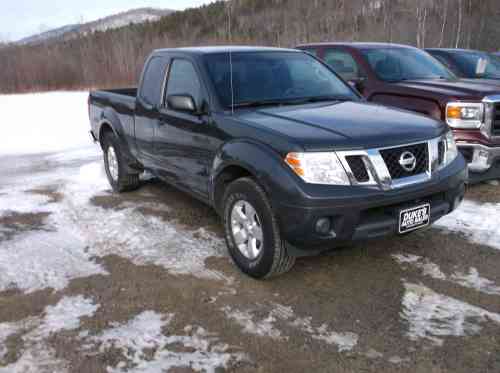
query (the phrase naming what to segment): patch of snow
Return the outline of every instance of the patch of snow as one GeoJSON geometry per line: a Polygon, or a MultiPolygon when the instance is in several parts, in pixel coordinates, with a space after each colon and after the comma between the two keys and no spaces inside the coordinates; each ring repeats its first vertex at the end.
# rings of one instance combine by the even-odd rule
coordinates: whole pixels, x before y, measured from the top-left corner
{"type": "Polygon", "coordinates": [[[296,317],[292,308],[278,304],[273,304],[273,308],[267,316],[261,320],[256,320],[257,318],[249,311],[237,311],[227,307],[221,308],[228,318],[233,320],[243,327],[243,331],[251,334],[270,337],[276,339],[287,339],[280,330],[278,330],[274,324],[279,320],[284,321],[287,325],[307,334],[312,338],[326,343],[332,345],[336,345],[339,352],[350,351],[356,346],[359,338],[357,334],[349,332],[345,332],[341,333],[330,330],[328,324],[323,324],[318,327],[312,326],[312,317],[296,317]]]}
{"type": "Polygon", "coordinates": [[[403,364],[401,363],[407,362],[411,359],[407,358],[402,358],[396,355],[397,356],[393,356],[388,359],[389,362],[396,365],[403,364]]]}
{"type": "Polygon", "coordinates": [[[371,348],[367,351],[366,351],[364,355],[370,359],[376,359],[383,358],[384,355],[380,352],[372,348],[371,348]]]}
{"type": "Polygon", "coordinates": [[[48,196],[32,193],[28,193],[18,190],[14,190],[7,194],[0,196],[0,217],[8,215],[12,213],[20,213],[18,214],[46,212],[45,205],[49,202],[50,198],[48,196]]]}
{"type": "Polygon", "coordinates": [[[2,121],[8,125],[2,126],[2,145],[0,149],[0,155],[50,153],[81,148],[89,145],[90,141],[88,132],[90,128],[87,105],[88,92],[52,92],[45,93],[10,95],[0,95],[0,106],[2,110],[2,121]],[[56,110],[57,115],[53,114],[56,110]]]}
{"type": "Polygon", "coordinates": [[[297,318],[291,322],[291,325],[311,335],[312,338],[317,340],[336,345],[339,352],[348,351],[352,350],[358,344],[358,335],[351,332],[346,332],[340,333],[329,330],[328,324],[323,324],[318,327],[312,327],[312,317],[307,317],[303,318],[297,318]]]}
{"type": "Polygon", "coordinates": [[[500,204],[488,203],[482,204],[467,200],[466,199],[456,211],[442,218],[433,225],[446,231],[464,234],[470,240],[475,243],[489,246],[500,250],[500,231],[498,228],[498,222],[500,219],[500,204]]]}
{"type": "Polygon", "coordinates": [[[7,352],[6,343],[7,339],[11,336],[17,334],[20,329],[19,323],[1,323],[0,326],[0,363],[1,363],[7,352]]]}
{"type": "Polygon", "coordinates": [[[43,322],[37,330],[38,337],[42,339],[48,337],[51,333],[55,333],[64,330],[74,330],[78,328],[82,317],[90,317],[96,312],[99,306],[94,304],[92,300],[81,296],[76,296],[74,297],[64,297],[54,306],[48,306],[45,311],[45,316],[43,322]]]}
{"type": "Polygon", "coordinates": [[[431,277],[435,279],[445,280],[447,278],[438,265],[422,257],[410,254],[396,254],[391,256],[400,264],[410,264],[422,271],[423,275],[431,277]]]}
{"type": "Polygon", "coordinates": [[[490,280],[480,276],[476,268],[470,267],[468,275],[461,272],[456,272],[449,276],[443,273],[438,265],[430,261],[429,259],[410,254],[395,254],[391,256],[400,264],[409,264],[421,270],[424,276],[428,276],[434,279],[445,280],[455,283],[464,287],[474,289],[485,294],[496,295],[500,295],[500,287],[490,280]]]}
{"type": "MultiPolygon", "coordinates": [[[[62,298],[58,305],[46,307],[44,318],[29,318],[16,323],[4,324],[0,324],[0,344],[2,341],[2,328],[5,334],[10,335],[24,331],[27,333],[21,336],[24,344],[21,357],[15,362],[6,366],[0,367],[0,373],[33,372],[45,373],[60,372],[60,373],[69,371],[67,362],[61,359],[56,358],[54,349],[46,344],[46,339],[53,333],[68,330],[74,330],[78,328],[82,317],[89,317],[93,315],[99,306],[95,305],[91,300],[80,296],[62,298]]],[[[0,354],[0,361],[2,357],[0,354]]]]}
{"type": "Polygon", "coordinates": [[[253,315],[248,311],[243,311],[233,310],[231,307],[227,306],[222,308],[222,311],[227,315],[225,316],[234,321],[243,328],[243,332],[260,336],[264,336],[269,337],[275,339],[283,339],[281,331],[275,328],[274,324],[276,320],[275,316],[271,314],[264,319],[259,321],[255,321],[253,315]]]}
{"type": "Polygon", "coordinates": [[[500,324],[500,314],[494,313],[447,296],[439,294],[424,286],[411,283],[405,283],[405,292],[402,303],[403,307],[401,314],[402,319],[408,323],[409,329],[407,334],[410,339],[416,341],[422,339],[430,341],[434,345],[441,346],[444,342],[444,337],[453,336],[457,337],[476,334],[480,332],[482,323],[491,322],[500,324]]]}
{"type": "Polygon", "coordinates": [[[114,367],[108,367],[108,372],[112,373],[127,372],[138,372],[159,373],[167,371],[175,367],[181,368],[186,367],[196,371],[215,372],[217,368],[227,368],[231,363],[244,359],[243,354],[232,354],[227,352],[228,346],[219,342],[218,338],[200,327],[193,327],[189,326],[185,328],[185,335],[166,335],[162,333],[172,322],[174,314],[162,315],[152,311],[145,311],[125,324],[114,324],[110,329],[103,331],[100,335],[90,338],[94,342],[100,344],[100,352],[104,353],[111,348],[120,350],[127,361],[121,363],[114,367]],[[152,351],[152,355],[147,356],[145,350],[152,351]],[[175,346],[182,347],[176,350],[175,346]]]}
{"type": "Polygon", "coordinates": [[[123,204],[121,209],[105,209],[88,204],[91,198],[98,195],[105,195],[105,191],[109,189],[109,185],[105,176],[101,162],[93,162],[80,167],[79,173],[67,182],[63,190],[64,194],[71,197],[55,215],[66,227],[71,226],[83,236],[91,254],[99,257],[114,254],[127,258],[139,265],[147,265],[152,264],[162,266],[172,273],[179,274],[190,274],[200,277],[226,281],[232,284],[232,279],[225,276],[219,272],[210,270],[205,267],[205,260],[209,257],[226,255],[226,248],[223,240],[202,228],[194,232],[184,229],[173,223],[165,221],[158,217],[145,215],[136,209],[151,205],[138,202],[132,205],[123,204]]]}
{"type": "MultiPolygon", "coordinates": [[[[74,150],[70,150],[53,154],[46,157],[47,160],[52,161],[63,164],[68,162],[79,161],[90,161],[95,160],[102,155],[99,145],[95,144],[89,144],[88,146],[74,150]]],[[[90,129],[90,123],[89,126],[90,129]]]]}
{"type": "Polygon", "coordinates": [[[451,278],[457,283],[465,287],[474,289],[481,292],[492,295],[500,295],[500,286],[498,286],[492,281],[488,279],[481,277],[478,272],[476,268],[473,267],[469,269],[469,273],[467,274],[459,272],[453,274],[451,278]]]}
{"type": "Polygon", "coordinates": [[[107,273],[102,267],[92,261],[89,254],[84,252],[85,244],[84,240],[71,232],[62,230],[54,232],[37,231],[24,234],[15,237],[11,240],[3,242],[0,247],[0,292],[14,287],[29,292],[47,288],[58,290],[64,289],[71,279],[107,273]]]}

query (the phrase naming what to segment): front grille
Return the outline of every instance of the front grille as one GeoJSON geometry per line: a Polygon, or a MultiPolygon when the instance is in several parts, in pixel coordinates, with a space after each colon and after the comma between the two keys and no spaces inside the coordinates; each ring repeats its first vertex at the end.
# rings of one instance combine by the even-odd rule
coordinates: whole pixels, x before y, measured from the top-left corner
{"type": "Polygon", "coordinates": [[[421,174],[428,171],[429,161],[428,146],[427,142],[419,144],[388,149],[380,150],[380,153],[386,164],[392,179],[398,179],[421,174]],[[406,171],[400,163],[401,156],[405,152],[409,152],[415,156],[416,160],[416,167],[411,171],[406,171]]]}
{"type": "Polygon", "coordinates": [[[438,164],[440,165],[444,163],[445,153],[445,141],[440,141],[438,144],[438,164]]]}
{"type": "Polygon", "coordinates": [[[493,114],[492,131],[492,135],[495,136],[500,136],[500,103],[496,103],[494,107],[493,114]]]}
{"type": "Polygon", "coordinates": [[[354,176],[358,182],[368,182],[369,180],[369,175],[364,162],[361,156],[346,156],[346,160],[354,176]]]}
{"type": "Polygon", "coordinates": [[[473,157],[474,149],[471,147],[459,147],[459,150],[462,155],[466,161],[467,163],[471,163],[473,161],[473,157]]]}

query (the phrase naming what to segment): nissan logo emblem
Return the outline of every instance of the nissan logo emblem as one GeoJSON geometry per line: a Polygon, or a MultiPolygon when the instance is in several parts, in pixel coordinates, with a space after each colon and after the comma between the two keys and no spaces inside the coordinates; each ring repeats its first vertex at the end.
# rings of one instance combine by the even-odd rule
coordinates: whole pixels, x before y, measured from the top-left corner
{"type": "Polygon", "coordinates": [[[406,172],[410,172],[414,171],[417,165],[417,160],[414,154],[408,151],[406,151],[401,154],[399,161],[399,163],[401,166],[406,172]]]}

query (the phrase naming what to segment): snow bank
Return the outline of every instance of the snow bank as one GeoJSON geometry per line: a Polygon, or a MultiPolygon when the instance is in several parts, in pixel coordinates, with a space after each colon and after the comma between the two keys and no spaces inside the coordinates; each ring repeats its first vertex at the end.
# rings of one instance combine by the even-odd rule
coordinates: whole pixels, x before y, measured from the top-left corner
{"type": "Polygon", "coordinates": [[[90,128],[87,102],[88,92],[53,92],[47,93],[12,95],[0,95],[0,107],[2,111],[2,136],[0,142],[0,155],[39,154],[87,147],[91,144],[88,132],[90,128]]]}

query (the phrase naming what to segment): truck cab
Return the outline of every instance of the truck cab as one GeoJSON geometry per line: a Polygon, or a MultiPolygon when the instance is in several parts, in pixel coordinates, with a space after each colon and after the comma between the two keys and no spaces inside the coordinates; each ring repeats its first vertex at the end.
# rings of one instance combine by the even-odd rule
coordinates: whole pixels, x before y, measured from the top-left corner
{"type": "Polygon", "coordinates": [[[471,183],[500,178],[500,81],[468,80],[460,79],[441,63],[426,52],[410,46],[381,43],[323,43],[304,45],[297,47],[313,54],[324,61],[340,76],[351,84],[369,101],[413,111],[446,122],[453,130],[460,150],[469,164],[469,182],[471,183]]]}

